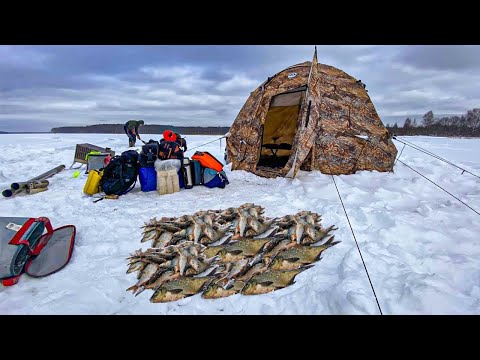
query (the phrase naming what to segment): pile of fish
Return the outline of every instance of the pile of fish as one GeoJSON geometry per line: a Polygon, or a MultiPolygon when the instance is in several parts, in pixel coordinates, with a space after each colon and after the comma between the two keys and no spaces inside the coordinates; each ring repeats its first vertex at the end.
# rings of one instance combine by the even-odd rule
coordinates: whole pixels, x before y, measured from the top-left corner
{"type": "Polygon", "coordinates": [[[309,211],[302,211],[296,214],[273,219],[263,217],[265,208],[251,203],[247,203],[237,208],[229,208],[225,210],[209,210],[174,218],[151,219],[144,227],[142,242],[151,241],[151,247],[144,251],[138,249],[128,258],[129,266],[127,273],[138,271],[136,284],[127,289],[137,295],[147,289],[152,289],[151,302],[166,302],[178,300],[202,292],[202,298],[209,299],[225,297],[238,293],[246,295],[263,294],[292,285],[297,274],[313,266],[311,264],[319,260],[322,252],[338,243],[330,233],[337,229],[333,226],[322,228],[320,215],[309,211]]]}

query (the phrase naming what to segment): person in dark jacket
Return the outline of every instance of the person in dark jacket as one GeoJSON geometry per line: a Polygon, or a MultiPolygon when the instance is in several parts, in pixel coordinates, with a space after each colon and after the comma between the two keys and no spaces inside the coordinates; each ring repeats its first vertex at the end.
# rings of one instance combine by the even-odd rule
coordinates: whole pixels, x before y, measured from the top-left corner
{"type": "Polygon", "coordinates": [[[143,120],[129,120],[124,126],[124,130],[129,139],[129,147],[131,147],[135,146],[136,141],[137,137],[140,141],[142,139],[141,138],[139,134],[139,127],[145,124],[143,120]]]}

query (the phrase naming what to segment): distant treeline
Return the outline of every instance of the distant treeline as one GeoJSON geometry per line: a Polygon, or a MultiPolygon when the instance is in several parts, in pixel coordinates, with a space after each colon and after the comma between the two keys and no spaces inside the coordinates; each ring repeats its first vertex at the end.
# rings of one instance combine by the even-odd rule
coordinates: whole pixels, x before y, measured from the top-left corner
{"type": "Polygon", "coordinates": [[[476,108],[468,111],[465,115],[459,116],[444,117],[440,118],[435,118],[432,111],[427,112],[422,118],[420,124],[418,124],[416,119],[407,118],[404,123],[403,127],[399,127],[396,122],[393,126],[387,125],[387,129],[393,134],[398,135],[410,135],[449,136],[476,137],[480,137],[480,108],[476,108]]]}
{"type": "MultiPolygon", "coordinates": [[[[230,127],[191,127],[183,126],[161,125],[146,125],[141,126],[140,131],[139,130],[140,135],[145,134],[160,134],[167,130],[171,130],[183,135],[224,135],[229,131],[230,127]]],[[[50,132],[57,133],[97,133],[120,134],[124,134],[124,124],[96,124],[98,125],[80,126],[69,126],[52,128],[50,132]]]]}

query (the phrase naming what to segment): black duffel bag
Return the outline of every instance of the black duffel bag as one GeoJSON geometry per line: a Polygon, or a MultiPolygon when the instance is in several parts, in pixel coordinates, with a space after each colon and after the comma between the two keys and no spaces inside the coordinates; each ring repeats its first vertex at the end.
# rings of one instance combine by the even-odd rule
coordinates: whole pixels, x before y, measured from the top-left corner
{"type": "Polygon", "coordinates": [[[151,139],[149,142],[142,146],[142,150],[138,158],[140,167],[154,167],[154,164],[158,157],[159,149],[159,142],[151,139]]]}

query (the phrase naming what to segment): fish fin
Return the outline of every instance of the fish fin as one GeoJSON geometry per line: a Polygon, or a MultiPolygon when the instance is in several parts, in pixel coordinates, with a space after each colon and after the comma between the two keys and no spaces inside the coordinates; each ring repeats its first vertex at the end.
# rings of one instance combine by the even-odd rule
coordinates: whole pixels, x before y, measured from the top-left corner
{"type": "Polygon", "coordinates": [[[295,257],[291,258],[283,259],[286,260],[288,262],[292,263],[296,262],[301,258],[295,257]]]}
{"type": "Polygon", "coordinates": [[[263,286],[268,286],[274,283],[271,281],[265,281],[263,282],[262,282],[257,283],[263,286]]]}
{"type": "Polygon", "coordinates": [[[182,292],[184,290],[180,289],[171,289],[173,290],[170,290],[168,291],[174,294],[177,294],[182,292]]]}
{"type": "Polygon", "coordinates": [[[315,266],[314,264],[310,264],[306,265],[303,265],[299,268],[300,272],[304,271],[311,268],[315,266]]]}
{"type": "Polygon", "coordinates": [[[138,286],[134,285],[125,290],[128,291],[134,291],[138,288],[136,287],[138,286]]]}
{"type": "Polygon", "coordinates": [[[230,253],[234,255],[238,255],[242,253],[244,251],[242,250],[234,250],[230,251],[227,251],[230,253]]]}

